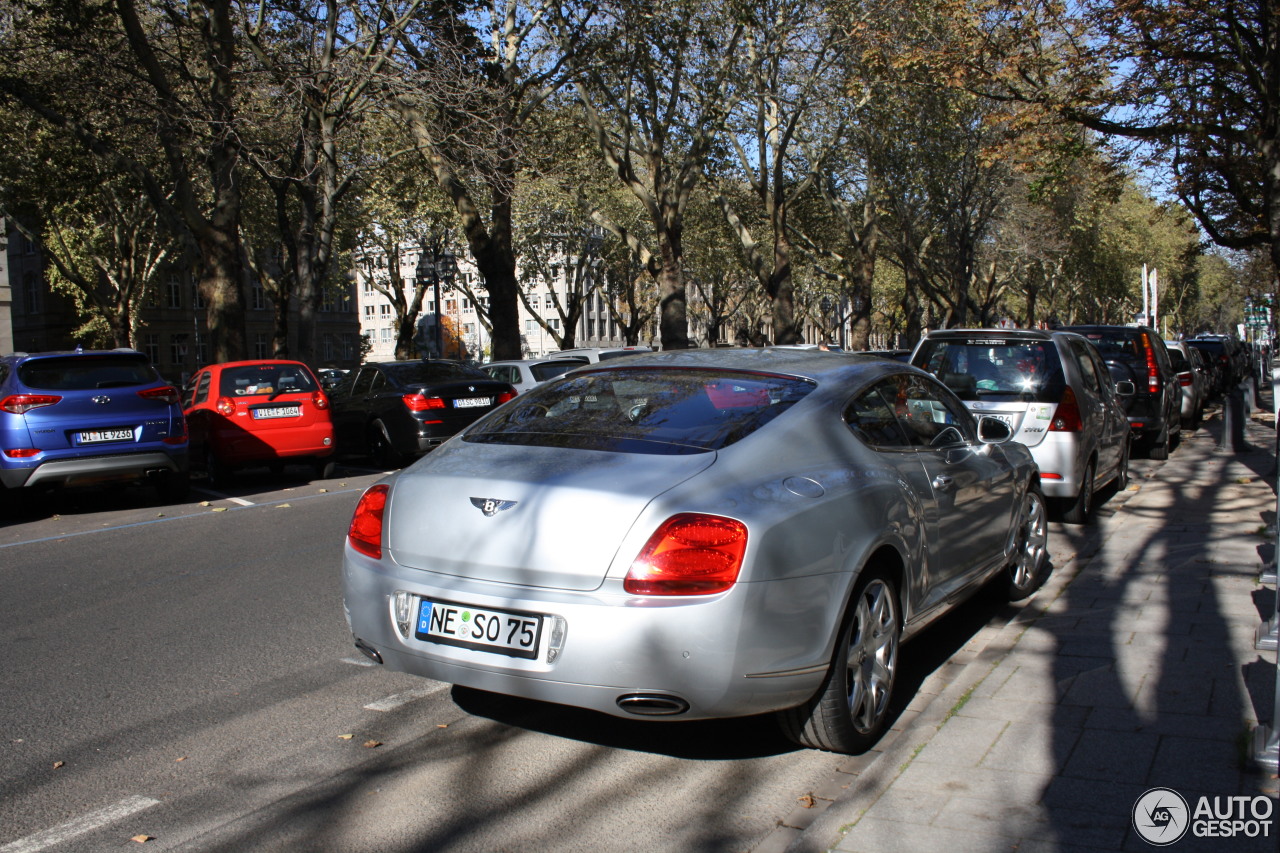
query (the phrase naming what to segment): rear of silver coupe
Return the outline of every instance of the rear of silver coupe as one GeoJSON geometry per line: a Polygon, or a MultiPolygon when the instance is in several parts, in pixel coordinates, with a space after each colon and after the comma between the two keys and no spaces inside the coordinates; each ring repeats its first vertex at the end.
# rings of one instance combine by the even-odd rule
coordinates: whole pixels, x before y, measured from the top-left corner
{"type": "Polygon", "coordinates": [[[344,604],[357,647],[387,668],[479,690],[584,708],[621,717],[690,720],[779,712],[786,730],[803,744],[842,751],[865,750],[884,727],[900,641],[966,592],[1032,561],[1029,584],[1041,581],[1048,555],[1034,464],[1022,445],[984,439],[961,403],[932,419],[962,421],[963,446],[947,450],[962,489],[993,487],[982,512],[1002,514],[991,538],[966,537],[963,554],[947,544],[938,511],[955,511],[956,497],[930,487],[921,447],[871,448],[849,424],[850,401],[898,375],[933,382],[923,371],[885,360],[768,349],[654,353],[575,372],[519,396],[411,466],[371,487],[360,499],[344,546],[344,604]],[[848,698],[838,721],[821,720],[827,693],[848,698]],[[971,472],[988,472],[993,483],[974,482],[971,472]]]}

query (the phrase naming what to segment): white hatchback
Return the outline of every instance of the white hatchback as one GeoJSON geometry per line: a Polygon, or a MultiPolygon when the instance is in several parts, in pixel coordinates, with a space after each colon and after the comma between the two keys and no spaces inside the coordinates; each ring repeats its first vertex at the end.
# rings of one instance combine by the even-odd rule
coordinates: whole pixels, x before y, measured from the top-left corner
{"type": "Polygon", "coordinates": [[[1014,439],[1028,446],[1040,469],[1041,485],[1046,496],[1057,501],[1065,522],[1085,524],[1093,514],[1096,493],[1111,484],[1122,489],[1127,483],[1131,428],[1109,372],[1097,349],[1083,336],[1070,332],[1031,330],[951,329],[929,332],[913,352],[911,363],[934,374],[956,393],[976,415],[998,417],[1013,429],[1014,439]]]}

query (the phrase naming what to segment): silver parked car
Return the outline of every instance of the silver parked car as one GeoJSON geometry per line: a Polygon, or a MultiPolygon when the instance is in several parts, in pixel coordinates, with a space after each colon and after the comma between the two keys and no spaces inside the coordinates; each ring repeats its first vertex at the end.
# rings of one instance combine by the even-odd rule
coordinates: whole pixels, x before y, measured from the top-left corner
{"type": "Polygon", "coordinates": [[[492,362],[481,365],[481,369],[494,378],[511,384],[520,394],[541,383],[562,375],[570,370],[580,367],[589,362],[581,358],[546,358],[542,359],[508,360],[492,362]]]}
{"type": "MultiPolygon", "coordinates": [[[[1014,439],[1028,445],[1039,467],[1042,487],[1047,497],[1057,500],[1064,522],[1084,524],[1092,517],[1098,492],[1111,485],[1118,490],[1127,484],[1131,428],[1107,367],[1094,345],[1081,335],[1063,331],[968,329],[930,331],[913,352],[912,363],[933,373],[959,395],[976,415],[995,416],[1005,421],[1014,432],[1014,439]]],[[[1132,382],[1121,389],[1132,395],[1132,382]]]]}
{"type": "Polygon", "coordinates": [[[1202,420],[1204,409],[1211,391],[1213,378],[1206,356],[1203,352],[1184,341],[1171,341],[1166,340],[1165,344],[1170,357],[1172,366],[1182,390],[1181,415],[1183,429],[1196,429],[1202,420]]]}
{"type": "Polygon", "coordinates": [[[487,691],[587,708],[621,717],[684,720],[777,712],[787,734],[803,745],[844,752],[860,752],[874,744],[887,720],[903,640],[993,580],[1011,599],[1031,595],[1049,571],[1046,518],[1034,460],[1000,420],[974,417],[955,395],[924,371],[883,359],[790,350],[717,349],[658,352],[584,368],[516,397],[417,463],[366,490],[353,516],[344,553],[344,600],[357,648],[388,668],[487,691]]]}

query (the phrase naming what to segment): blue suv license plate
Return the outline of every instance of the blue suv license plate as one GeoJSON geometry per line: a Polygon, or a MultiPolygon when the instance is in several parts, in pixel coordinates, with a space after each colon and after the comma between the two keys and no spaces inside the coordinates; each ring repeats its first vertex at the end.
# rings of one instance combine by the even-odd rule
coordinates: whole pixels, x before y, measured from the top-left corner
{"type": "Polygon", "coordinates": [[[76,444],[82,445],[134,440],[134,429],[102,429],[81,431],[76,434],[76,444]]]}

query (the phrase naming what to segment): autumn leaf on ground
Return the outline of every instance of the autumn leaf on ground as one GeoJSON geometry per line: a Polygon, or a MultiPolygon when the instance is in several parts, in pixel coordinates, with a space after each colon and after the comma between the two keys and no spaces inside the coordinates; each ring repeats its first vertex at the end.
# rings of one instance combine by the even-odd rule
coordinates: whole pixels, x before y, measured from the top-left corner
{"type": "Polygon", "coordinates": [[[130,840],[139,843],[145,843],[149,841],[154,840],[154,837],[144,834],[134,835],[130,840]]]}
{"type": "Polygon", "coordinates": [[[223,512],[227,511],[227,507],[214,507],[211,512],[223,512]]]}
{"type": "Polygon", "coordinates": [[[369,740],[364,743],[363,746],[370,749],[379,747],[379,746],[383,745],[382,742],[375,740],[369,740]]]}
{"type": "Polygon", "coordinates": [[[815,799],[811,794],[807,794],[797,799],[805,809],[815,808],[816,803],[815,799]]]}
{"type": "Polygon", "coordinates": [[[188,759],[187,758],[186,756],[182,756],[175,759],[178,762],[182,762],[188,759]]]}
{"type": "Polygon", "coordinates": [[[344,734],[337,736],[341,739],[346,740],[351,740],[354,736],[353,734],[344,734]]]}
{"type": "Polygon", "coordinates": [[[288,503],[285,503],[277,505],[277,508],[291,508],[291,504],[288,503]]]}
{"type": "Polygon", "coordinates": [[[53,769],[58,769],[66,765],[64,761],[57,761],[53,763],[53,769]]]}
{"type": "Polygon", "coordinates": [[[443,729],[448,727],[448,724],[437,724],[437,728],[443,729]]]}

